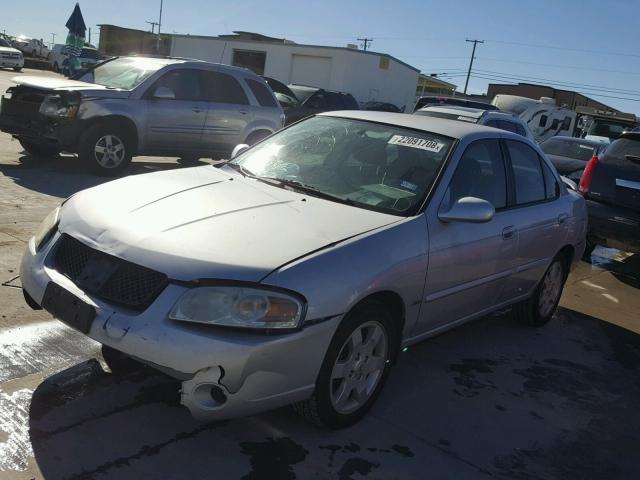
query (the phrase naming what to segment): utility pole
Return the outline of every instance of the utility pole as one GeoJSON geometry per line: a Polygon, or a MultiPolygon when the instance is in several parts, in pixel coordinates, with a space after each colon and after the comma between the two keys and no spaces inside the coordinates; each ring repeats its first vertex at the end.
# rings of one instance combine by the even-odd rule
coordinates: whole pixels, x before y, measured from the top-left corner
{"type": "Polygon", "coordinates": [[[162,21],[163,0],[160,0],[160,6],[159,19],[157,24],[158,26],[157,48],[157,52],[159,55],[160,51],[161,37],[160,33],[162,21]]]}
{"type": "Polygon", "coordinates": [[[363,42],[363,50],[367,52],[368,46],[371,42],[372,44],[373,38],[368,38],[364,37],[366,38],[357,38],[357,40],[363,42]]]}
{"type": "Polygon", "coordinates": [[[52,49],[55,44],[55,38],[56,34],[52,32],[52,34],[51,32],[52,37],[51,47],[52,49]]]}
{"type": "Polygon", "coordinates": [[[158,25],[158,22],[148,21],[145,22],[152,25],[152,34],[156,33],[155,32],[155,26],[158,25]]]}
{"type": "Polygon", "coordinates": [[[463,93],[466,95],[470,76],[474,60],[474,57],[477,44],[479,43],[483,44],[485,40],[479,40],[473,39],[475,40],[466,39],[466,42],[473,43],[473,46],[472,53],[468,70],[467,76],[463,93]]]}

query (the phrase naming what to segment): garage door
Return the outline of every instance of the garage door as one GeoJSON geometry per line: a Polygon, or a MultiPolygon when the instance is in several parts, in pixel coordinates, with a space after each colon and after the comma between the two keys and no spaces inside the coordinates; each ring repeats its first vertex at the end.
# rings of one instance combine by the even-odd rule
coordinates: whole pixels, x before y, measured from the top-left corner
{"type": "Polygon", "coordinates": [[[312,86],[324,88],[330,88],[331,62],[331,57],[327,57],[303,55],[298,55],[294,54],[292,57],[291,82],[295,84],[312,86]]]}

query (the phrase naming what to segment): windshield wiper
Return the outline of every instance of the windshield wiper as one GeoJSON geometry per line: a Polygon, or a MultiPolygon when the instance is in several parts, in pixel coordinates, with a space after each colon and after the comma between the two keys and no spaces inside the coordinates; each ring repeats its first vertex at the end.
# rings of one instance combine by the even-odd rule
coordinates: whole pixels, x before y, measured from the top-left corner
{"type": "Polygon", "coordinates": [[[300,192],[308,194],[312,196],[349,205],[356,205],[352,200],[343,198],[323,191],[314,186],[290,179],[283,179],[275,177],[262,177],[257,176],[253,177],[266,183],[283,187],[288,186],[300,192]]]}
{"type": "Polygon", "coordinates": [[[229,160],[221,165],[222,166],[228,166],[233,169],[239,172],[244,177],[258,178],[243,167],[241,164],[233,163],[229,160]]]}

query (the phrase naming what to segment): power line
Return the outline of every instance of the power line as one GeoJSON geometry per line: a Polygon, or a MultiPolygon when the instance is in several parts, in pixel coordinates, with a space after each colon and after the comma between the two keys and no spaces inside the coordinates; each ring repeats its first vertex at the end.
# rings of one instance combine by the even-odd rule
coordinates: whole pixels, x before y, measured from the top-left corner
{"type": "Polygon", "coordinates": [[[472,68],[477,44],[479,43],[483,44],[484,42],[483,40],[479,40],[475,39],[474,40],[466,39],[466,42],[473,43],[473,47],[470,61],[467,74],[467,78],[465,83],[464,92],[462,93],[466,94],[469,80],[471,73],[472,68]]]}
{"type": "Polygon", "coordinates": [[[562,47],[555,45],[533,44],[520,42],[516,42],[497,40],[487,40],[487,42],[518,46],[522,46],[536,48],[552,49],[557,50],[571,51],[594,54],[611,55],[623,56],[630,57],[640,58],[640,54],[635,54],[620,52],[583,49],[567,47],[562,47]]]}
{"type": "MultiPolygon", "coordinates": [[[[478,57],[477,60],[486,60],[496,62],[521,64],[553,67],[569,69],[584,70],[604,72],[602,67],[590,67],[574,66],[534,62],[514,60],[510,60],[486,57],[478,57]]],[[[606,73],[615,73],[631,75],[640,75],[640,72],[619,71],[606,69],[606,73]]]]}
{"type": "Polygon", "coordinates": [[[572,88],[578,88],[598,90],[609,92],[627,94],[640,95],[640,91],[610,87],[599,85],[587,84],[550,79],[524,75],[511,74],[481,69],[476,69],[476,71],[484,75],[488,75],[494,77],[502,77],[508,79],[526,81],[547,82],[572,88]]]}

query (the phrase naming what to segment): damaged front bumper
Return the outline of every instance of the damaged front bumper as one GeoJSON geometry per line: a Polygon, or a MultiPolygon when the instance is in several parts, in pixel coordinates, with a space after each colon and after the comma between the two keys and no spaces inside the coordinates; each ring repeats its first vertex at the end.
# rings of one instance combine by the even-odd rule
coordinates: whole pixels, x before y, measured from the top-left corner
{"type": "Polygon", "coordinates": [[[248,415],[268,410],[306,399],[312,394],[318,372],[340,317],[311,325],[295,332],[283,334],[269,334],[208,326],[170,320],[167,314],[187,287],[170,283],[148,308],[142,312],[134,312],[107,303],[88,295],[70,280],[50,266],[46,259],[61,234],[57,233],[40,252],[36,252],[34,238],[30,240],[21,264],[22,286],[31,298],[40,306],[48,283],[54,282],[97,310],[87,336],[97,341],[118,350],[182,381],[181,401],[197,419],[216,420],[248,415]]]}

